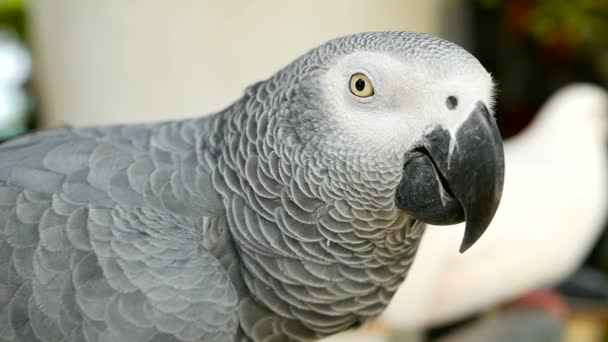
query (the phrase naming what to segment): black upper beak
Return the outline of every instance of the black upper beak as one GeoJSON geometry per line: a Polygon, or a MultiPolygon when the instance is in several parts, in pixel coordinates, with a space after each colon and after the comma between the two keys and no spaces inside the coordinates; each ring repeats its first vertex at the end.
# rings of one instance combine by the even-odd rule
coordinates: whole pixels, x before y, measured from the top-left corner
{"type": "Polygon", "coordinates": [[[407,154],[402,178],[396,193],[396,206],[415,218],[428,224],[442,225],[453,224],[466,221],[465,232],[459,252],[464,252],[476,242],[490,224],[501,198],[504,179],[504,158],[502,142],[496,123],[484,104],[478,103],[475,109],[457,131],[455,137],[451,137],[447,130],[439,127],[424,136],[420,147],[407,154]]]}

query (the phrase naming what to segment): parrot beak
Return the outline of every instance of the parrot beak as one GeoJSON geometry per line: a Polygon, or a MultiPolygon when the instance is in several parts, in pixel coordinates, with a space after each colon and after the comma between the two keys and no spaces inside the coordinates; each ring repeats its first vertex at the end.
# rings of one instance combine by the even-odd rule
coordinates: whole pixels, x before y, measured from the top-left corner
{"type": "Polygon", "coordinates": [[[466,227],[460,250],[462,254],[479,239],[490,223],[500,202],[504,180],[504,155],[501,137],[495,121],[484,104],[478,103],[475,109],[452,137],[447,129],[438,127],[426,134],[417,148],[407,154],[402,177],[395,196],[396,206],[417,220],[436,225],[449,225],[466,221],[466,227]]]}

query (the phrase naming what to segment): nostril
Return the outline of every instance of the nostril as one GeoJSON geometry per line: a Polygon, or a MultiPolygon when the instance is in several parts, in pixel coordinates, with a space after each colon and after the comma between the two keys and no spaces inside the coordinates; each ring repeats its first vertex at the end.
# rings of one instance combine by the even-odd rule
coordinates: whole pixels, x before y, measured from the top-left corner
{"type": "Polygon", "coordinates": [[[446,105],[449,110],[455,110],[458,105],[458,99],[454,96],[448,96],[446,99],[446,105]]]}

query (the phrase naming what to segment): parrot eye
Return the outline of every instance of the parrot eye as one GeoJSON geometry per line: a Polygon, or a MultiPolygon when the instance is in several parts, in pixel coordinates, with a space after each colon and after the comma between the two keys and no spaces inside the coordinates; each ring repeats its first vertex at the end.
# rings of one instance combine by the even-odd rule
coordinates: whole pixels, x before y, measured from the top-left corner
{"type": "Polygon", "coordinates": [[[361,73],[357,73],[351,76],[350,83],[350,90],[353,95],[364,98],[374,95],[374,91],[371,82],[367,76],[361,73]]]}

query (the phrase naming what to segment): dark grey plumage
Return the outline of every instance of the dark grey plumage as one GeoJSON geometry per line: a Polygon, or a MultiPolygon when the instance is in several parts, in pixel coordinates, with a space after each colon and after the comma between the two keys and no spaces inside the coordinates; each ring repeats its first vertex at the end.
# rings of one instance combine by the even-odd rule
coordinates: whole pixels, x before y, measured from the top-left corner
{"type": "Polygon", "coordinates": [[[387,154],[357,149],[325,111],[322,94],[315,82],[339,56],[358,50],[382,51],[429,60],[430,64],[445,58],[466,64],[477,61],[455,45],[423,34],[393,32],[361,34],[332,41],[308,53],[266,81],[250,86],[243,97],[225,110],[204,118],[147,125],[62,129],[35,134],[0,145],[0,340],[10,341],[276,341],[310,339],[344,330],[380,313],[406,275],[424,227],[394,206],[395,189],[401,178],[403,152],[397,148],[387,154]]]}

